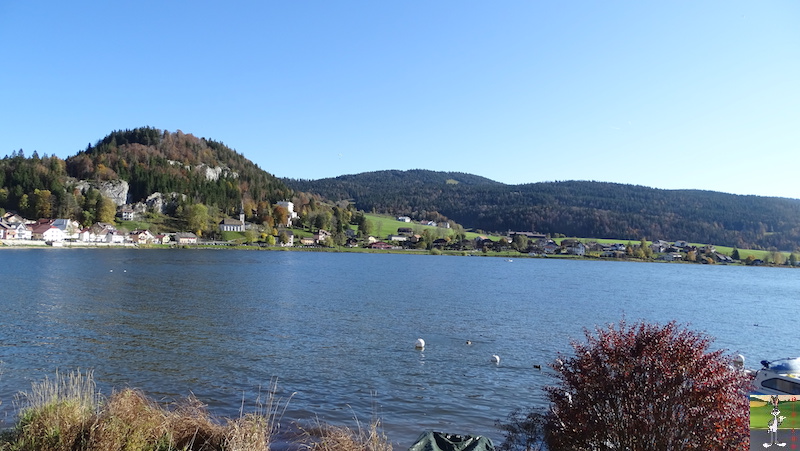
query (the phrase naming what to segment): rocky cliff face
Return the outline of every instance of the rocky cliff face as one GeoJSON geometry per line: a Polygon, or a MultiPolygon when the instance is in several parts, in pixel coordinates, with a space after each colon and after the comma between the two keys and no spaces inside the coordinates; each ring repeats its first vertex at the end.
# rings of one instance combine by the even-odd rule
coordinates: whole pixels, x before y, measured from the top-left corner
{"type": "Polygon", "coordinates": [[[128,182],[124,180],[99,181],[93,181],[81,180],[75,185],[83,194],[91,188],[97,189],[105,197],[112,199],[117,206],[128,204],[129,186],[128,182]]]}
{"type": "Polygon", "coordinates": [[[177,193],[168,193],[164,194],[156,192],[147,197],[146,201],[143,203],[137,203],[134,209],[137,210],[141,210],[142,214],[146,210],[154,211],[164,214],[168,214],[176,208],[179,202],[186,199],[185,195],[177,193]]]}

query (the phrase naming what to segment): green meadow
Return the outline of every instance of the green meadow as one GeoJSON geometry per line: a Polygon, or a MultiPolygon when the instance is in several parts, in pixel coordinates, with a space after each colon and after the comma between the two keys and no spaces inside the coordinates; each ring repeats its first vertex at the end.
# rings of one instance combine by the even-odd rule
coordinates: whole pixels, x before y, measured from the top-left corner
{"type": "MultiPolygon", "coordinates": [[[[772,406],[770,403],[750,397],[750,429],[766,429],[770,420],[773,418],[772,413],[772,406]]],[[[780,426],[780,429],[787,429],[800,428],[800,401],[781,401],[778,406],[780,412],[780,416],[786,417],[780,426]]]]}

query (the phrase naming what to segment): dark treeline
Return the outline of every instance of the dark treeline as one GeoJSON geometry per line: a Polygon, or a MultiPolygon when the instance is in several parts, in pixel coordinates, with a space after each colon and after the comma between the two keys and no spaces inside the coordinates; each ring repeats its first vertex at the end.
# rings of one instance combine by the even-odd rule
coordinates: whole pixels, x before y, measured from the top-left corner
{"type": "Polygon", "coordinates": [[[76,189],[79,180],[94,182],[124,180],[129,183],[129,198],[132,203],[142,201],[155,192],[185,194],[187,204],[201,203],[218,208],[223,214],[237,214],[242,207],[248,212],[290,197],[292,193],[285,184],[222,143],[178,131],[173,133],[148,127],[131,130],[115,131],[77,154],[64,160],[54,156],[40,158],[35,152],[28,158],[22,149],[0,160],[0,208],[19,212],[28,217],[65,217],[89,223],[98,218],[98,205],[104,202],[94,190],[76,189]],[[207,179],[207,168],[223,168],[215,180],[207,179]]]}
{"type": "Polygon", "coordinates": [[[469,228],[488,231],[529,230],[545,233],[594,238],[683,240],[744,248],[794,250],[800,247],[800,200],[736,195],[708,191],[688,190],[665,190],[623,184],[583,181],[550,182],[519,185],[507,185],[466,174],[415,170],[411,171],[381,171],[317,180],[285,180],[292,189],[317,193],[329,199],[351,199],[359,209],[423,219],[434,213],[445,216],[469,228]]]}

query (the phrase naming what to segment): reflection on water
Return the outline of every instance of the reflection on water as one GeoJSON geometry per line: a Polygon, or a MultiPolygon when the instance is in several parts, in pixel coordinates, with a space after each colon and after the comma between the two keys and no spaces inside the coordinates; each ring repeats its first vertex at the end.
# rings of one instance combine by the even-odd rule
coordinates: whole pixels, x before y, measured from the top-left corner
{"type": "Polygon", "coordinates": [[[407,447],[425,429],[488,435],[499,443],[500,435],[493,425],[516,407],[544,406],[543,386],[552,382],[545,365],[568,348],[570,339],[581,339],[583,328],[620,320],[679,321],[717,337],[716,345],[747,356],[751,362],[785,355],[792,347],[775,348],[775,343],[790,342],[795,306],[799,280],[793,270],[692,265],[517,259],[511,264],[496,258],[237,251],[28,249],[0,251],[3,316],[0,325],[0,358],[4,363],[0,383],[1,417],[13,415],[13,394],[58,369],[92,368],[102,392],[129,386],[142,389],[155,398],[169,400],[193,393],[219,415],[237,416],[241,408],[253,408],[273,377],[278,377],[278,396],[292,397],[285,419],[311,420],[315,418],[347,425],[379,414],[390,438],[407,447]],[[413,349],[417,337],[426,339],[424,352],[413,349]],[[502,356],[500,366],[488,361],[493,354],[502,356]]]}

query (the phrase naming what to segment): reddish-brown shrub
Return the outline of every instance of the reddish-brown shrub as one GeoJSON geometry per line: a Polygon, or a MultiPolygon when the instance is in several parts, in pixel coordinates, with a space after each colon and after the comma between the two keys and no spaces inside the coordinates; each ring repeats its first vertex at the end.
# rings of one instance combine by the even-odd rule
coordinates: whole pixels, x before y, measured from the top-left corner
{"type": "Polygon", "coordinates": [[[642,322],[629,326],[623,321],[618,325],[585,332],[586,342],[573,342],[574,356],[562,356],[551,366],[557,373],[558,384],[546,388],[551,405],[547,428],[548,443],[551,450],[586,450],[609,449],[634,451],[641,450],[745,450],[749,448],[748,400],[747,396],[748,378],[741,370],[734,369],[729,358],[724,356],[722,350],[708,351],[711,340],[708,336],[678,326],[674,321],[662,326],[642,322]]]}

